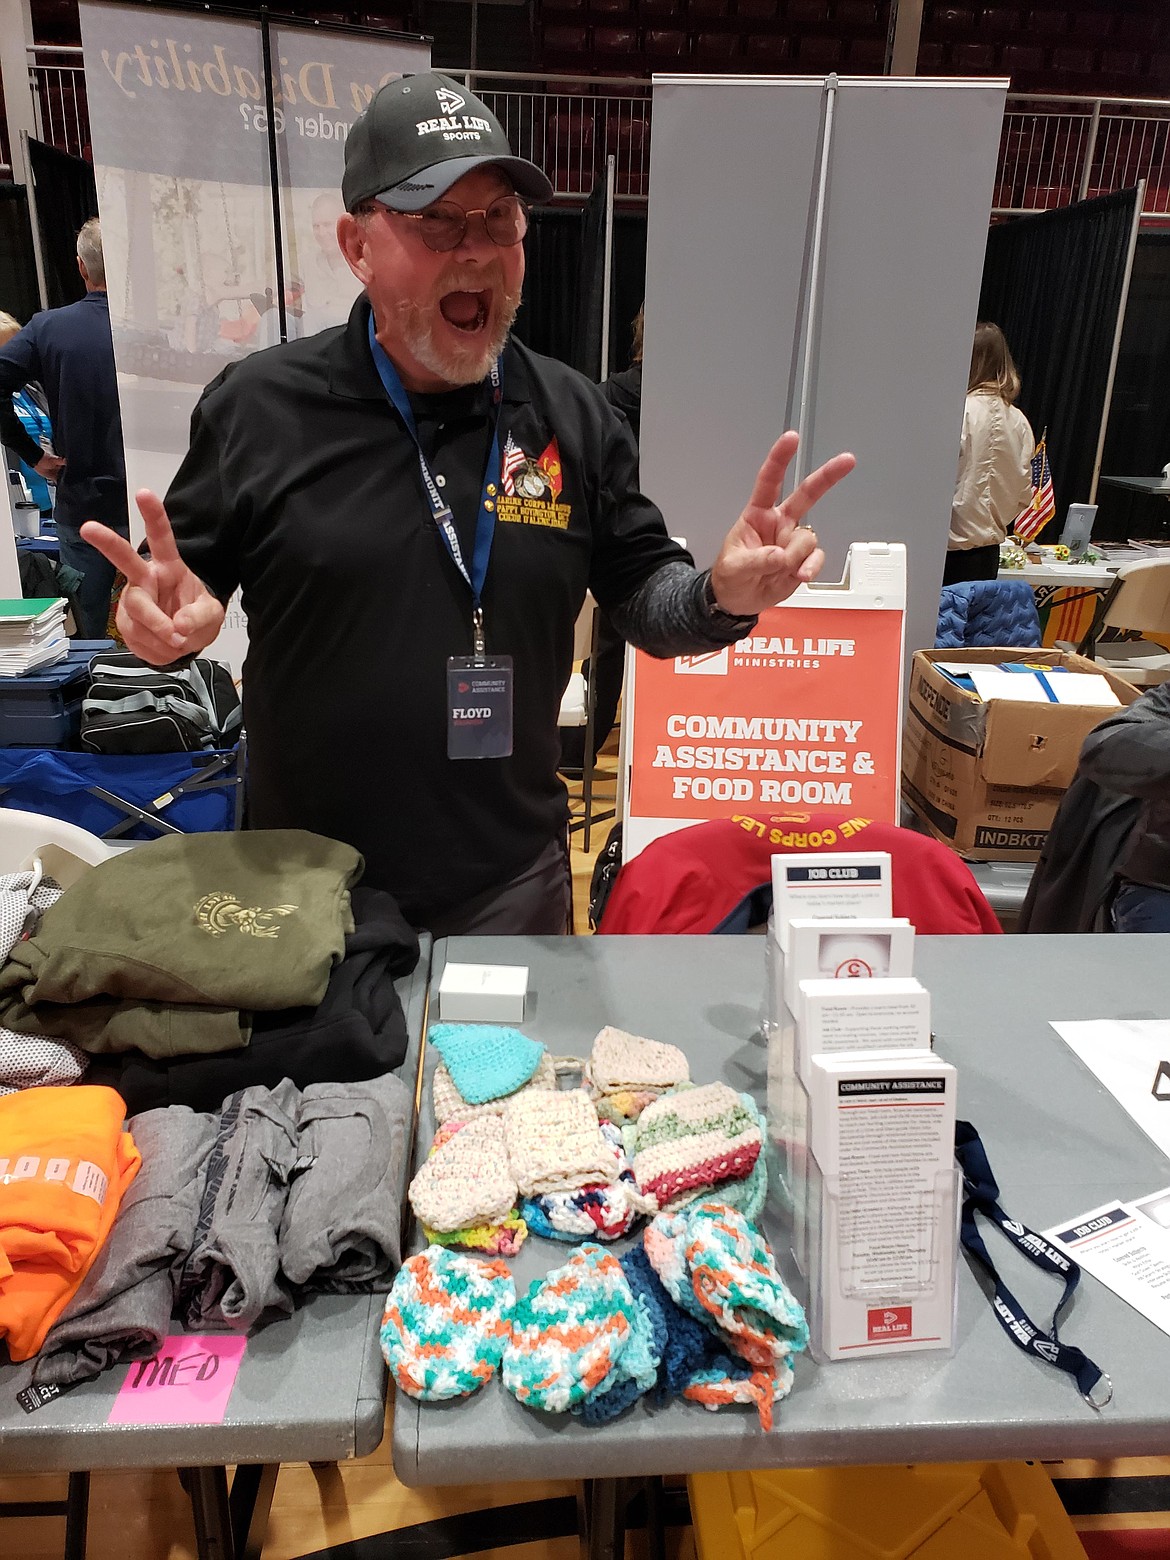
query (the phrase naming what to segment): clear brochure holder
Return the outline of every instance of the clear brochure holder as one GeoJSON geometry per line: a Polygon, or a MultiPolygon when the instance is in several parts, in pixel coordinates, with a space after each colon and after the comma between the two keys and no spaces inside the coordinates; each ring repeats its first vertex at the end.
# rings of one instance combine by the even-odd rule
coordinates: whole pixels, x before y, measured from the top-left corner
{"type": "Polygon", "coordinates": [[[876,1188],[851,1184],[846,1177],[823,1175],[814,1155],[808,1159],[806,1241],[810,1351],[819,1362],[879,1356],[897,1352],[941,1351],[953,1354],[956,1329],[957,1277],[962,1178],[956,1165],[902,1199],[898,1209],[901,1238],[890,1238],[890,1220],[874,1220],[876,1188]]]}
{"type": "Polygon", "coordinates": [[[875,1212],[882,1207],[882,1187],[866,1176],[860,1183],[823,1172],[810,1148],[810,1098],[799,1073],[797,1023],[784,998],[784,955],[769,926],[761,1027],[767,1046],[767,1145],[770,1197],[779,1224],[790,1232],[791,1255],[806,1287],[812,1354],[820,1361],[923,1350],[953,1351],[962,1181],[957,1164],[899,1202],[894,1229],[884,1220],[879,1239],[875,1212]]]}

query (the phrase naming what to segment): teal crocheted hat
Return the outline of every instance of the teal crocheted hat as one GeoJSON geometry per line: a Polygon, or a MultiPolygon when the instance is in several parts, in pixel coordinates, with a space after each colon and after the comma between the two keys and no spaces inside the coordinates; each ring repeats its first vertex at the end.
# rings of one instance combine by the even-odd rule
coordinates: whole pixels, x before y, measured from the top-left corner
{"type": "Polygon", "coordinates": [[[470,1104],[480,1104],[513,1093],[532,1077],[546,1049],[542,1044],[507,1026],[484,1024],[448,1023],[431,1026],[428,1040],[438,1050],[460,1095],[470,1104]]]}
{"type": "Polygon", "coordinates": [[[510,1329],[510,1319],[515,1301],[515,1287],[506,1264],[464,1257],[436,1245],[409,1259],[399,1271],[387,1301],[380,1332],[382,1352],[398,1386],[410,1396],[423,1401],[438,1401],[473,1394],[489,1380],[499,1365],[510,1329]]]}
{"type": "Polygon", "coordinates": [[[517,1304],[504,1355],[502,1377],[504,1385],[522,1404],[549,1412],[564,1412],[628,1380],[644,1392],[655,1382],[658,1361],[651,1349],[651,1337],[616,1257],[588,1243],[573,1251],[565,1264],[533,1284],[517,1304]]]}

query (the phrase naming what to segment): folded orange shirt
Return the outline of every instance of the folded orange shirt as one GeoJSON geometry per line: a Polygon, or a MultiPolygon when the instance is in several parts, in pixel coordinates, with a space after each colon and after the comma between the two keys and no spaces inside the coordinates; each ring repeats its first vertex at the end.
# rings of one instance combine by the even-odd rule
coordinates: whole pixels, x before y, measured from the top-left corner
{"type": "Polygon", "coordinates": [[[126,1107],[117,1092],[101,1086],[34,1088],[0,1098],[0,1333],[14,1362],[28,1359],[38,1351],[48,1330],[76,1292],[109,1233],[125,1193],[142,1160],[123,1122],[126,1107]]]}

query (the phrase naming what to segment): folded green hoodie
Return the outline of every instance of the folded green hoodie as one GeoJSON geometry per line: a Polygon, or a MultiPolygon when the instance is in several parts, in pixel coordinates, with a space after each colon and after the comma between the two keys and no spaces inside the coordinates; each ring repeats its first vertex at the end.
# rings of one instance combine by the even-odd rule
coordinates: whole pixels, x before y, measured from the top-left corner
{"type": "Polygon", "coordinates": [[[31,937],[17,943],[0,973],[0,1024],[21,1033],[68,1039],[92,1053],[137,1048],[154,1058],[240,1048],[250,1036],[249,1010],[275,1011],[319,1004],[353,923],[348,892],[365,865],[354,848],[299,829],[171,836],[136,847],[92,868],[46,912],[31,937]]]}

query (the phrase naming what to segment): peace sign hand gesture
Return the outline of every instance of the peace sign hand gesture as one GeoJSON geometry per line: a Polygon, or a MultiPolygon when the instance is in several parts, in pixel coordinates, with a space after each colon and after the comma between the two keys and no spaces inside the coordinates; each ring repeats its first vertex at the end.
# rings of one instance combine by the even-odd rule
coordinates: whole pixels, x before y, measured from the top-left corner
{"type": "Polygon", "coordinates": [[[116,616],[117,626],[128,648],[140,659],[154,665],[165,665],[185,655],[201,652],[216,638],[224,621],[225,607],[182,561],[162,500],[146,488],[135,495],[145,526],[151,557],[143,558],[122,535],[94,521],[81,526],[80,536],[126,576],[127,585],[121,595],[116,616]]]}
{"type": "Polygon", "coordinates": [[[748,503],[728,534],[710,575],[715,601],[724,612],[734,616],[752,616],[787,598],[800,584],[814,580],[825,562],[814,531],[802,521],[816,503],[856,466],[855,456],[845,453],[837,455],[806,477],[787,500],[775,502],[799,442],[797,433],[788,430],[775,443],[761,467],[748,503]]]}

